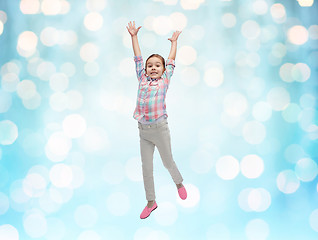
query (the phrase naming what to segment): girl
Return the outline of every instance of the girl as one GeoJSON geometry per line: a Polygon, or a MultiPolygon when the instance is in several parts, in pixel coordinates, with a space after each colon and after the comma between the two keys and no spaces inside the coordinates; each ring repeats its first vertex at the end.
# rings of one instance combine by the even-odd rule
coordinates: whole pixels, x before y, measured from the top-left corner
{"type": "Polygon", "coordinates": [[[167,120],[167,116],[165,100],[166,94],[175,65],[175,61],[177,46],[177,40],[181,32],[177,31],[173,33],[172,37],[167,40],[171,40],[171,48],[166,65],[164,58],[157,54],[151,55],[146,61],[145,68],[142,59],[137,36],[138,32],[141,27],[135,28],[135,22],[129,22],[127,28],[131,36],[134,55],[134,59],[136,66],[136,71],[139,84],[136,108],[134,114],[134,118],[138,120],[138,124],[140,139],[140,147],[144,185],[146,196],[148,203],[142,212],[139,218],[143,219],[149,216],[151,212],[157,208],[157,204],[155,201],[155,195],[153,173],[153,155],[155,146],[157,147],[164,165],[168,170],[173,180],[177,187],[180,198],[184,200],[187,196],[186,190],[182,183],[183,179],[173,159],[171,151],[171,146],[170,133],[167,120]]]}

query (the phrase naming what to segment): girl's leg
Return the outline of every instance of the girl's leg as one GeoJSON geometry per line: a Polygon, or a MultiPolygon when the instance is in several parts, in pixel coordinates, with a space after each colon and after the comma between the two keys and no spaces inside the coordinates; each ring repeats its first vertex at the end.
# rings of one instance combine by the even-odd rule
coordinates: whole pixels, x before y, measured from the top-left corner
{"type": "Polygon", "coordinates": [[[158,137],[157,137],[155,142],[159,152],[164,165],[166,167],[170,174],[174,182],[177,186],[178,188],[183,186],[182,183],[183,179],[172,157],[171,144],[170,132],[167,121],[166,124],[158,129],[159,130],[158,137]]]}
{"type": "Polygon", "coordinates": [[[142,133],[140,133],[140,148],[141,152],[142,168],[144,184],[145,191],[147,200],[152,203],[155,199],[154,178],[153,177],[153,157],[154,149],[155,145],[151,142],[148,140],[144,139],[142,133]]]}

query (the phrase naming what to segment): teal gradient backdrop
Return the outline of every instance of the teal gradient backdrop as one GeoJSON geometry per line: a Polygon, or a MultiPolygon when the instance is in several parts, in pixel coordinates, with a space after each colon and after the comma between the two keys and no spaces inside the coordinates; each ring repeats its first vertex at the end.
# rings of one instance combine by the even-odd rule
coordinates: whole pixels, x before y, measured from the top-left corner
{"type": "Polygon", "coordinates": [[[0,239],[11,240],[43,239],[52,240],[156,239],[165,240],[192,239],[234,240],[291,239],[314,240],[318,238],[318,187],[317,183],[318,137],[317,107],[318,73],[318,2],[313,0],[292,0],[284,1],[262,0],[81,0],[0,0],[0,239]],[[176,188],[157,151],[154,157],[154,174],[158,208],[145,220],[140,220],[139,216],[146,203],[142,177],[137,122],[133,118],[138,85],[133,58],[130,36],[126,28],[128,22],[134,20],[139,27],[139,42],[144,59],[154,52],[167,58],[170,48],[169,38],[175,30],[182,30],[178,43],[176,66],[166,99],[174,160],[182,173],[189,197],[184,202],[178,198],[176,188]]]}

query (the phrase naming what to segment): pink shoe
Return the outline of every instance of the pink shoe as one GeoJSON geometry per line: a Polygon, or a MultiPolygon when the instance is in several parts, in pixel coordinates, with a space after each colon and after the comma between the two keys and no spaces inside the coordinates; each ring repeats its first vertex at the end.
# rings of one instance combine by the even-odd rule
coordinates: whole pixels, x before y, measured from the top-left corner
{"type": "Polygon", "coordinates": [[[140,216],[141,219],[144,219],[148,217],[152,211],[156,209],[157,207],[157,205],[155,201],[153,205],[151,208],[149,208],[146,206],[142,212],[140,216]]]}
{"type": "Polygon", "coordinates": [[[187,198],[187,193],[185,187],[184,186],[178,189],[178,193],[181,199],[184,200],[187,198]]]}

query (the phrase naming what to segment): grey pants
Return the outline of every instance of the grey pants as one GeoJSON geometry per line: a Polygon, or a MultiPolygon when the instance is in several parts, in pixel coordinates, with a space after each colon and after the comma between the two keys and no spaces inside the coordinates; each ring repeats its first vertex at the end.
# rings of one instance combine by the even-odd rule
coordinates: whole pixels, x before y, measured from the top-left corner
{"type": "Polygon", "coordinates": [[[169,172],[175,184],[179,184],[182,183],[183,179],[173,159],[171,149],[171,145],[170,132],[167,120],[165,119],[157,123],[149,124],[142,124],[138,122],[139,133],[140,137],[140,147],[141,155],[144,186],[147,200],[151,201],[155,200],[155,194],[153,172],[153,156],[155,145],[158,150],[164,165],[169,172]]]}

